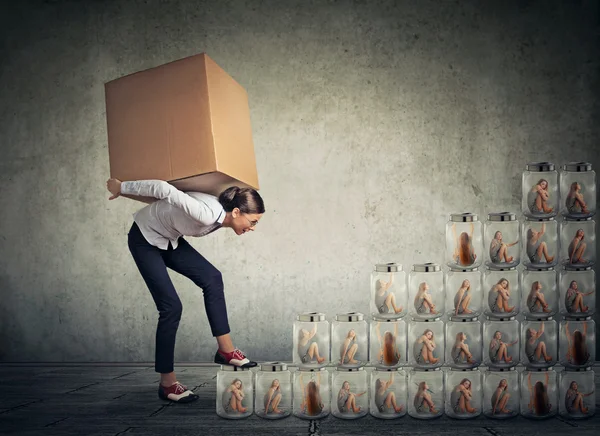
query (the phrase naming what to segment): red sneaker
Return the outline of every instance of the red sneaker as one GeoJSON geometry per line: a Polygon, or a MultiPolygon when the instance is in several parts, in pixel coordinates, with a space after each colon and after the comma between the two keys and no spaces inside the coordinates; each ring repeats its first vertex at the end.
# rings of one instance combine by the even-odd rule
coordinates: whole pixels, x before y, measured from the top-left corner
{"type": "Polygon", "coordinates": [[[239,367],[248,368],[257,366],[256,362],[248,360],[242,351],[236,348],[231,353],[225,353],[220,350],[217,350],[214,360],[215,363],[225,365],[230,365],[239,367]]]}
{"type": "Polygon", "coordinates": [[[200,397],[195,394],[186,387],[177,381],[176,383],[169,387],[165,387],[159,384],[158,395],[160,399],[181,403],[188,403],[196,400],[200,397]]]}

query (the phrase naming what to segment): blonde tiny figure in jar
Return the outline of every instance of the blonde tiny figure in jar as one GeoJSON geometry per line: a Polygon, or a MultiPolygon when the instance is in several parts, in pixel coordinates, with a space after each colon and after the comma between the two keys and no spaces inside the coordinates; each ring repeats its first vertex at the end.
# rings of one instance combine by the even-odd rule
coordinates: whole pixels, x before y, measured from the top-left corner
{"type": "Polygon", "coordinates": [[[506,363],[511,363],[513,359],[508,352],[508,347],[516,344],[519,340],[516,340],[510,343],[506,343],[502,341],[502,334],[500,331],[496,331],[489,345],[489,355],[491,362],[496,363],[500,363],[503,361],[506,363]]]}
{"type": "Polygon", "coordinates": [[[474,224],[470,223],[470,234],[466,232],[462,232],[458,238],[456,234],[456,226],[454,223],[452,226],[453,235],[455,240],[455,244],[454,259],[457,264],[464,266],[469,266],[473,264],[478,256],[474,253],[474,248],[472,244],[474,229],[474,224]]]}
{"type": "Polygon", "coordinates": [[[467,363],[469,364],[473,364],[476,362],[471,358],[473,357],[466,342],[467,336],[464,332],[460,332],[456,334],[456,339],[451,351],[451,355],[454,363],[461,364],[467,363]]]}
{"type": "Polygon", "coordinates": [[[305,329],[301,329],[299,333],[298,346],[298,352],[302,362],[307,363],[312,362],[315,357],[319,364],[325,361],[325,358],[320,356],[317,342],[310,342],[311,339],[316,335],[317,331],[317,324],[315,323],[311,331],[305,329]]]}
{"type": "Polygon", "coordinates": [[[510,414],[511,410],[506,408],[508,402],[510,398],[510,394],[508,391],[508,383],[506,379],[501,379],[491,398],[492,408],[492,415],[501,414],[510,414]]]}
{"type": "Polygon", "coordinates": [[[223,408],[226,413],[231,413],[236,412],[243,413],[247,411],[247,408],[242,405],[245,395],[243,391],[243,386],[241,380],[236,378],[232,382],[223,393],[223,408]]]}
{"type": "Polygon", "coordinates": [[[472,395],[471,386],[471,382],[468,378],[464,378],[453,390],[450,397],[452,404],[453,411],[457,414],[463,414],[467,413],[471,414],[477,412],[477,409],[471,406],[472,395]]]}
{"type": "Polygon", "coordinates": [[[578,285],[576,280],[571,281],[568,289],[565,295],[565,306],[568,313],[584,313],[588,312],[589,308],[588,306],[584,304],[584,297],[592,294],[596,291],[593,290],[589,292],[585,293],[578,289],[578,285]]]}
{"type": "Polygon", "coordinates": [[[586,340],[587,340],[587,324],[583,324],[583,332],[576,330],[571,334],[569,328],[569,321],[565,325],[565,331],[568,344],[567,359],[568,362],[574,365],[581,366],[586,364],[590,357],[586,340]]]}
{"type": "Polygon", "coordinates": [[[545,299],[544,295],[542,291],[542,285],[538,280],[532,283],[530,292],[527,298],[527,306],[531,313],[550,313],[551,311],[545,299]]]}
{"type": "Polygon", "coordinates": [[[525,352],[528,359],[530,363],[535,363],[540,361],[542,357],[547,362],[551,361],[552,357],[547,354],[546,349],[546,343],[540,339],[544,332],[544,322],[541,322],[541,328],[537,331],[532,328],[528,328],[526,332],[526,337],[525,352]]]}
{"type": "Polygon", "coordinates": [[[341,346],[340,353],[340,364],[356,364],[360,362],[356,360],[355,361],[354,357],[358,349],[358,345],[356,342],[356,335],[355,330],[351,329],[345,339],[341,346]]]}
{"type": "Polygon", "coordinates": [[[574,182],[570,184],[570,189],[565,201],[565,205],[567,210],[570,214],[588,214],[589,212],[585,201],[581,192],[581,186],[578,182],[574,182]]]}
{"type": "Polygon", "coordinates": [[[414,406],[417,412],[422,414],[428,412],[434,415],[438,413],[434,403],[431,397],[431,393],[433,393],[425,381],[423,381],[418,384],[418,390],[414,398],[414,406]]]}
{"type": "Polygon", "coordinates": [[[379,341],[380,347],[378,358],[379,363],[388,366],[396,366],[401,358],[401,355],[397,348],[396,339],[398,332],[398,325],[394,324],[394,333],[388,331],[384,332],[384,336],[382,337],[380,331],[380,323],[378,322],[375,328],[377,336],[379,341]]]}
{"type": "Polygon", "coordinates": [[[593,388],[591,392],[586,393],[582,393],[578,391],[578,385],[576,381],[572,381],[565,395],[565,407],[567,411],[571,414],[581,413],[586,414],[588,413],[588,409],[585,405],[583,398],[591,395],[595,392],[593,388]]]}
{"type": "Polygon", "coordinates": [[[394,374],[391,372],[389,380],[383,382],[381,378],[376,379],[375,394],[375,403],[380,413],[400,413],[403,409],[403,405],[397,405],[395,392],[388,390],[394,381],[394,374]]]}
{"type": "Polygon", "coordinates": [[[284,412],[278,408],[278,406],[282,398],[280,383],[278,379],[274,379],[270,387],[264,397],[265,414],[274,413],[279,414],[284,412]]]}
{"type": "Polygon", "coordinates": [[[389,290],[393,283],[394,275],[390,273],[390,279],[386,282],[379,278],[376,282],[375,304],[380,314],[390,313],[391,309],[395,313],[401,313],[403,309],[402,306],[396,306],[395,294],[389,290]]]}
{"type": "Polygon", "coordinates": [[[496,231],[490,245],[489,253],[491,262],[496,264],[505,262],[508,263],[512,262],[514,258],[508,254],[508,248],[509,248],[515,245],[519,242],[518,240],[514,242],[506,244],[503,240],[501,231],[496,231]]]}
{"type": "Polygon", "coordinates": [[[537,264],[542,263],[543,258],[548,263],[552,263],[554,259],[554,256],[550,256],[546,242],[541,240],[545,233],[546,227],[545,223],[543,223],[539,232],[530,227],[527,231],[527,236],[526,253],[531,263],[537,264]]]}
{"type": "Polygon", "coordinates": [[[583,229],[578,229],[568,248],[569,260],[569,264],[584,264],[588,262],[582,257],[587,247],[586,241],[585,243],[584,240],[585,235],[583,229]]]}
{"type": "Polygon", "coordinates": [[[551,213],[554,209],[548,205],[549,196],[548,187],[548,181],[545,179],[540,179],[537,184],[533,186],[528,196],[528,204],[530,211],[534,214],[546,213],[551,213]]]}
{"type": "Polygon", "coordinates": [[[348,413],[350,412],[357,413],[361,412],[361,407],[356,405],[356,397],[360,397],[366,393],[366,391],[359,393],[355,393],[351,392],[350,388],[350,384],[348,381],[344,381],[340,390],[338,394],[337,401],[338,410],[342,413],[348,413]]]}
{"type": "Polygon", "coordinates": [[[528,407],[529,411],[538,416],[548,415],[550,413],[552,406],[549,400],[548,391],[549,374],[545,373],[545,382],[537,381],[533,387],[531,383],[531,372],[528,376],[528,383],[529,399],[528,407]]]}
{"type": "Polygon", "coordinates": [[[439,358],[434,357],[434,351],[436,347],[434,339],[434,334],[432,330],[426,329],[423,333],[415,342],[414,347],[414,351],[415,359],[418,364],[435,364],[439,362],[439,358]]]}
{"type": "Polygon", "coordinates": [[[470,314],[474,312],[469,309],[469,304],[471,300],[471,285],[469,280],[465,279],[456,293],[454,299],[455,315],[464,314],[470,314]]]}
{"type": "Polygon", "coordinates": [[[418,314],[437,314],[436,307],[432,300],[432,296],[429,292],[429,285],[425,282],[420,282],[419,287],[414,299],[414,305],[416,310],[418,314]]]}
{"type": "Polygon", "coordinates": [[[320,393],[320,382],[321,374],[317,372],[317,380],[311,380],[308,384],[304,385],[301,373],[299,376],[299,380],[303,394],[303,399],[301,405],[301,409],[304,414],[308,416],[316,416],[320,415],[324,408],[324,405],[320,393]]]}
{"type": "Polygon", "coordinates": [[[509,282],[506,278],[502,278],[491,288],[489,295],[489,304],[491,312],[496,313],[510,313],[514,311],[515,307],[513,306],[509,306],[510,292],[510,286],[509,282]]]}

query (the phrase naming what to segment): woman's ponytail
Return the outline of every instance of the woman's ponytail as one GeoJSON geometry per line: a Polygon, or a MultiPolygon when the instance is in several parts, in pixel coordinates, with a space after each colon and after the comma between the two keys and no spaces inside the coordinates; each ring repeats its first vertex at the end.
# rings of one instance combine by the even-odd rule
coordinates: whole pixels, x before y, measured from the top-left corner
{"type": "Polygon", "coordinates": [[[265,210],[263,201],[257,191],[251,188],[241,188],[236,186],[232,186],[222,191],[218,198],[218,200],[226,212],[230,212],[235,208],[239,208],[241,212],[252,214],[262,214],[265,210]]]}

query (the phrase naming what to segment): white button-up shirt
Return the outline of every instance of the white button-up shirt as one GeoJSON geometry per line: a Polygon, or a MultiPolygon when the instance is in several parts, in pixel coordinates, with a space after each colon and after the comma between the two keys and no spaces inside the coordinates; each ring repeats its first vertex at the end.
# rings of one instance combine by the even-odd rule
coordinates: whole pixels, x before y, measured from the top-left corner
{"type": "Polygon", "coordinates": [[[159,180],[143,180],[139,181],[124,181],[121,185],[121,193],[125,194],[158,198],[158,201],[144,207],[133,214],[134,219],[147,241],[154,246],[166,250],[170,241],[174,250],[178,245],[178,237],[183,236],[192,236],[199,237],[204,236],[221,227],[225,216],[225,212],[217,197],[209,194],[197,192],[183,192],[166,182],[159,180]]]}

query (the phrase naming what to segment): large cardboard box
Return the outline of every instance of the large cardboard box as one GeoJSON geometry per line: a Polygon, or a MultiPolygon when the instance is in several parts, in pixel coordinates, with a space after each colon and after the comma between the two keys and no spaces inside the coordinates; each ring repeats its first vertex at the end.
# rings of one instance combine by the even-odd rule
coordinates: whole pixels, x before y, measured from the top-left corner
{"type": "Polygon", "coordinates": [[[237,82],[204,53],[196,55],[122,77],[105,83],[106,110],[110,167],[110,176],[122,180],[158,179],[167,181],[183,191],[198,191],[218,195],[223,189],[234,185],[259,189],[247,93],[237,82]]]}

